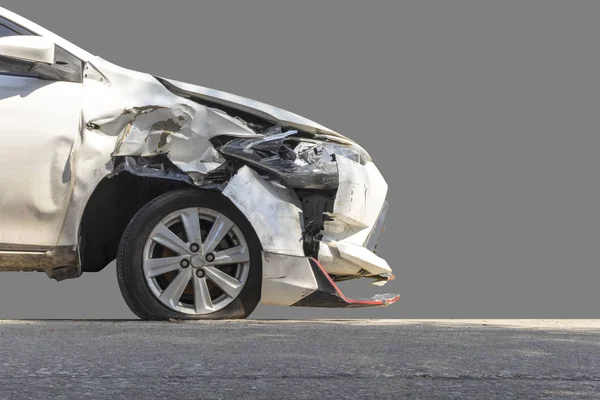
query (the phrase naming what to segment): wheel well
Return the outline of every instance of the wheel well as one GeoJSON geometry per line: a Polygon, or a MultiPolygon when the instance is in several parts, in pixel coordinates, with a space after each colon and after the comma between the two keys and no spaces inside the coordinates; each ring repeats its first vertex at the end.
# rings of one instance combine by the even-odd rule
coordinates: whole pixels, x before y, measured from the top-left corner
{"type": "Polygon", "coordinates": [[[135,214],[146,204],[151,200],[167,192],[177,189],[190,187],[190,185],[179,181],[164,179],[143,177],[131,174],[127,172],[123,172],[113,177],[104,179],[96,188],[87,204],[82,218],[80,232],[80,255],[83,272],[99,272],[115,258],[120,239],[126,227],[135,214]]]}

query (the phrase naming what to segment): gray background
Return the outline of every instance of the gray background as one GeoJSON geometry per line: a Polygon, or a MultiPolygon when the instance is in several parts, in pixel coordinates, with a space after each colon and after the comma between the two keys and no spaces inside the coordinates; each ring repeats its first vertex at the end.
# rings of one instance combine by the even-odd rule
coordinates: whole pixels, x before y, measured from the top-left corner
{"type": "MultiPolygon", "coordinates": [[[[33,20],[86,49],[123,66],[244,95],[297,112],[356,139],[368,149],[390,184],[391,214],[379,250],[393,267],[398,278],[382,291],[400,293],[403,299],[393,308],[360,311],[296,309],[260,307],[253,316],[261,318],[311,318],[564,317],[600,317],[600,284],[599,141],[599,84],[600,2],[496,1],[327,2],[323,1],[159,1],[4,0],[2,5],[33,20]]],[[[57,284],[42,274],[0,273],[0,318],[132,318],[119,294],[113,266],[100,273],[57,284]]],[[[368,296],[382,290],[364,281],[342,285],[352,295],[368,296]]]]}

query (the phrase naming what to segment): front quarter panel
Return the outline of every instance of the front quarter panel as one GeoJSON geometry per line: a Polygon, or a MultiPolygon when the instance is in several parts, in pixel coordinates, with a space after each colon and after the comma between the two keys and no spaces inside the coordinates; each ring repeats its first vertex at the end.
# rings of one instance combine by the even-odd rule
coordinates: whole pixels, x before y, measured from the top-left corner
{"type": "Polygon", "coordinates": [[[226,134],[236,137],[260,137],[248,127],[228,116],[171,93],[151,75],[123,68],[96,57],[84,67],[82,118],[83,122],[81,147],[73,167],[76,176],[68,213],[57,245],[72,245],[78,243],[79,227],[86,204],[99,183],[114,171],[114,158],[127,156],[146,157],[165,155],[180,169],[194,178],[199,178],[222,163],[212,147],[210,139],[215,136],[226,134]]]}

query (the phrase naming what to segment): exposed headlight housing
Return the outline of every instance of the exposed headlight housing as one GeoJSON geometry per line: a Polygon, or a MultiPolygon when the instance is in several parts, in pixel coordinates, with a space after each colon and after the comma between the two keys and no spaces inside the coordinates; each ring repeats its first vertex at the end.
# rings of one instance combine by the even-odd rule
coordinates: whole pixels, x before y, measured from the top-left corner
{"type": "Polygon", "coordinates": [[[315,189],[336,189],[339,185],[339,177],[336,160],[336,156],[342,156],[362,164],[372,160],[362,148],[351,144],[303,137],[296,131],[283,132],[279,131],[258,139],[234,139],[217,149],[224,157],[241,161],[250,166],[268,173],[283,181],[287,185],[292,188],[315,189]]]}

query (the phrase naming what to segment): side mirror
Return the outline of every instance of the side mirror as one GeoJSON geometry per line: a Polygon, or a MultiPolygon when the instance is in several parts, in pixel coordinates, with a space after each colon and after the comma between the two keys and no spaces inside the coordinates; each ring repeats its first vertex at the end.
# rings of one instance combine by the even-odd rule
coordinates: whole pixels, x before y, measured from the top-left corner
{"type": "Polygon", "coordinates": [[[39,36],[9,36],[0,38],[0,56],[32,62],[39,62],[47,64],[54,64],[55,56],[55,43],[50,39],[39,36]]]}

